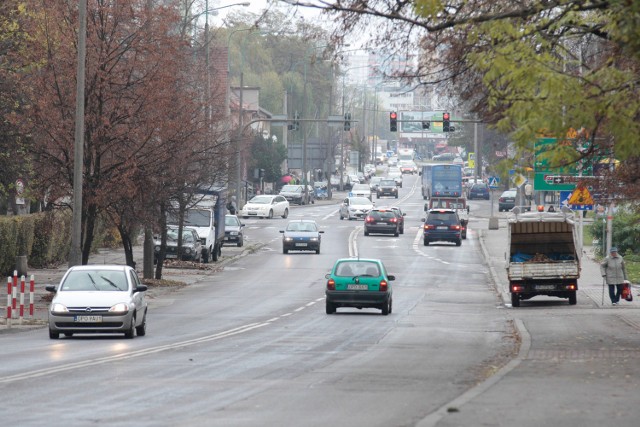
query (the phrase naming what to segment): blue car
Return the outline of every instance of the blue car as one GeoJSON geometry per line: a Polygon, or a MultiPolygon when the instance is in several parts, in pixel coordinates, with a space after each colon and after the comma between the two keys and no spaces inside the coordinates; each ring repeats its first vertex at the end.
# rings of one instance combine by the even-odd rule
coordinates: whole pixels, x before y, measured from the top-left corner
{"type": "Polygon", "coordinates": [[[296,220],[288,223],[286,229],[279,232],[283,234],[283,253],[286,254],[291,250],[298,251],[315,251],[317,255],[320,253],[321,239],[321,234],[325,232],[319,229],[317,223],[313,220],[296,220]]]}
{"type": "Polygon", "coordinates": [[[476,183],[469,189],[468,194],[468,200],[477,199],[481,199],[490,200],[490,194],[488,185],[484,183],[476,183]]]}

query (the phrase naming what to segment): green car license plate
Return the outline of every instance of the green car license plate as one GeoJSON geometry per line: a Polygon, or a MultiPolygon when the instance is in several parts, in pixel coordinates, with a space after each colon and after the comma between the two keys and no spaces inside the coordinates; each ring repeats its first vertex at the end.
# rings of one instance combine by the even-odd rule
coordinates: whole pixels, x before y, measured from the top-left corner
{"type": "Polygon", "coordinates": [[[80,323],[101,323],[102,321],[102,316],[98,316],[94,315],[93,316],[87,315],[76,315],[74,321],[80,323]]]}
{"type": "Polygon", "coordinates": [[[364,284],[348,284],[347,287],[348,290],[368,290],[368,285],[364,284]]]}

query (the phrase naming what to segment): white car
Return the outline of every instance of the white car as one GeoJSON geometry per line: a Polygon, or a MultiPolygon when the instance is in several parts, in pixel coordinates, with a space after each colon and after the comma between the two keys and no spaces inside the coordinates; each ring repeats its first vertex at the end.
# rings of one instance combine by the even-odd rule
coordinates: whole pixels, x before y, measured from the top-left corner
{"type": "Polygon", "coordinates": [[[388,179],[394,179],[395,182],[398,187],[402,188],[402,183],[403,179],[402,177],[402,173],[399,168],[389,168],[387,175],[388,179]]]}
{"type": "Polygon", "coordinates": [[[287,218],[289,211],[289,202],[281,195],[257,195],[248,201],[240,211],[239,215],[246,219],[250,217],[272,218],[275,216],[280,216],[283,218],[287,218]]]}
{"type": "Polygon", "coordinates": [[[349,196],[354,196],[365,197],[371,200],[371,189],[369,185],[370,184],[354,184],[349,194],[349,196]]]}
{"type": "Polygon", "coordinates": [[[365,197],[346,197],[343,201],[340,207],[340,211],[339,212],[341,221],[346,218],[350,220],[359,218],[364,219],[368,212],[372,209],[374,205],[372,201],[365,197]]]}

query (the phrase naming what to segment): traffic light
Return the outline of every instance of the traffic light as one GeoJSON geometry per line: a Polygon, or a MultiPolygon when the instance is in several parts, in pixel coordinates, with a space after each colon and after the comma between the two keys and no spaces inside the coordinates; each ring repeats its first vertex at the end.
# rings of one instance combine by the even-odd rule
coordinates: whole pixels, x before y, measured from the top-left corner
{"type": "Polygon", "coordinates": [[[350,129],[350,127],[351,113],[345,113],[344,116],[344,131],[349,131],[350,129]]]}
{"type": "Polygon", "coordinates": [[[288,130],[293,131],[291,130],[295,131],[299,130],[299,113],[296,111],[294,114],[293,123],[287,126],[288,130]]]}
{"type": "Polygon", "coordinates": [[[428,129],[430,129],[430,122],[428,121],[422,121],[422,128],[423,130],[428,129]]]}
{"type": "Polygon", "coordinates": [[[444,112],[446,113],[443,113],[443,132],[450,132],[450,115],[448,112],[444,112]]]}
{"type": "Polygon", "coordinates": [[[297,111],[294,113],[294,117],[293,130],[295,130],[296,131],[300,129],[300,125],[299,121],[300,117],[299,113],[297,111]]]}
{"type": "Polygon", "coordinates": [[[396,132],[397,130],[397,112],[390,112],[390,116],[389,114],[390,120],[390,131],[392,132],[396,132]]]}

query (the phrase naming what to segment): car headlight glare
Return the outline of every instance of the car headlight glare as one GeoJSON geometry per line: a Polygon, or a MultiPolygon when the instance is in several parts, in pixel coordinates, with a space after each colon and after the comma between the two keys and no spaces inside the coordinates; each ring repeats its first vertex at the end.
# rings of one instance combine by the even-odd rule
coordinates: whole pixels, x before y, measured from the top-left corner
{"type": "Polygon", "coordinates": [[[290,242],[294,240],[290,237],[285,237],[284,240],[286,242],[290,242]]]}
{"type": "Polygon", "coordinates": [[[231,234],[229,235],[233,236],[237,236],[238,234],[238,232],[233,231],[229,233],[231,234]]]}
{"type": "Polygon", "coordinates": [[[54,303],[51,307],[51,312],[54,313],[67,313],[69,312],[67,308],[67,307],[62,304],[58,303],[54,303]]]}
{"type": "Polygon", "coordinates": [[[311,240],[309,241],[316,242],[318,241],[318,238],[316,237],[313,237],[309,239],[311,240]]]}
{"type": "Polygon", "coordinates": [[[125,303],[120,303],[113,305],[109,310],[110,313],[126,314],[129,310],[129,306],[125,303]]]}

